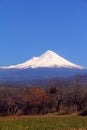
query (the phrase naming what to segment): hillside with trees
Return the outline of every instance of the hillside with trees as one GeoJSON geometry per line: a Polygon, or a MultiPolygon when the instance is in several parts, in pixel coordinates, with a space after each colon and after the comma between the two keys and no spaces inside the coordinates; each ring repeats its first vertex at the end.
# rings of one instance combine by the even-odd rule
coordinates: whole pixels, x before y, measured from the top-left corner
{"type": "Polygon", "coordinates": [[[6,84],[0,85],[0,116],[15,115],[34,115],[51,113],[56,112],[64,114],[68,114],[72,113],[77,112],[82,115],[87,115],[87,83],[82,81],[82,79],[80,76],[76,76],[76,77],[67,80],[61,79],[49,80],[46,85],[45,87],[40,87],[36,86],[30,87],[18,86],[14,87],[14,84],[6,84]]]}

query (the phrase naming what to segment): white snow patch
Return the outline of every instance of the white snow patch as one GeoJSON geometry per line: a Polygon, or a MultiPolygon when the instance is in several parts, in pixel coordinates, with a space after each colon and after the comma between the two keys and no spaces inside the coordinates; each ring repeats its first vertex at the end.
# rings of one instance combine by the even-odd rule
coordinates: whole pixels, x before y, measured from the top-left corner
{"type": "Polygon", "coordinates": [[[74,68],[81,69],[85,69],[85,67],[80,66],[73,63],[63,58],[54,52],[49,50],[45,52],[45,53],[38,57],[34,57],[31,59],[21,64],[14,65],[1,67],[0,68],[7,69],[16,68],[14,69],[18,68],[16,69],[31,68],[45,68],[43,67],[47,68],[45,67],[50,68],[54,68],[54,67],[58,68],[62,67],[67,68],[74,68]]]}

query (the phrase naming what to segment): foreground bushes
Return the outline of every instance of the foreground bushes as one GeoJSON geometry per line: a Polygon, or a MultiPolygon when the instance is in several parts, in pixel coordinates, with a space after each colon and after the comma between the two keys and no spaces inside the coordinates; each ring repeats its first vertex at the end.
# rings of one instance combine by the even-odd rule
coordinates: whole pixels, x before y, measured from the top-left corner
{"type": "Polygon", "coordinates": [[[87,108],[86,108],[80,112],[79,115],[83,116],[87,116],[87,108]]]}
{"type": "Polygon", "coordinates": [[[13,115],[23,115],[40,114],[45,114],[51,112],[59,112],[66,113],[79,112],[81,116],[82,115],[87,115],[87,88],[85,83],[85,85],[80,82],[77,81],[79,80],[76,80],[71,83],[69,82],[59,81],[55,83],[56,82],[49,83],[48,87],[44,88],[44,89],[36,87],[27,88],[19,87],[1,87],[0,90],[0,116],[13,115]]]}

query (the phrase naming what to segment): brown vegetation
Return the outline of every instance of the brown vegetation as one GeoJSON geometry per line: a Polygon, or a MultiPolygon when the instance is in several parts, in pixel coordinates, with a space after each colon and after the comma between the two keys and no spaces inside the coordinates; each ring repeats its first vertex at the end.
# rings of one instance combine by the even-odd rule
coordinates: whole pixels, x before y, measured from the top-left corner
{"type": "Polygon", "coordinates": [[[60,112],[68,114],[69,113],[78,112],[82,115],[87,115],[87,84],[83,84],[80,80],[80,79],[77,78],[72,81],[65,81],[65,82],[62,80],[54,82],[49,82],[49,83],[48,87],[44,88],[33,87],[29,88],[17,87],[0,87],[0,114],[1,116],[12,115],[27,115],[44,114],[52,112],[60,112]]]}

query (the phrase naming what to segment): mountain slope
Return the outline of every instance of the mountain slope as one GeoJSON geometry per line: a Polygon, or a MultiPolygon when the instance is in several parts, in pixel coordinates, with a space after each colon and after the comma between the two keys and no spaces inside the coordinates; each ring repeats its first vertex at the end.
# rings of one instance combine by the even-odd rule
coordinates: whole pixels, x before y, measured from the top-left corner
{"type": "Polygon", "coordinates": [[[84,67],[82,67],[78,65],[74,64],[63,58],[55,53],[56,52],[50,51],[49,50],[45,52],[45,53],[38,57],[34,57],[31,59],[21,64],[10,66],[0,67],[0,83],[5,82],[10,82],[21,83],[21,82],[25,84],[25,83],[31,86],[34,85],[32,84],[38,81],[41,81],[45,79],[59,78],[59,77],[63,78],[67,78],[75,75],[87,75],[87,69],[84,67]]]}
{"type": "Polygon", "coordinates": [[[0,68],[7,69],[20,69],[35,68],[69,68],[82,69],[86,69],[84,67],[74,64],[67,60],[63,58],[54,52],[49,50],[45,52],[45,53],[38,57],[34,57],[31,59],[21,64],[9,66],[1,67],[0,68]]]}

